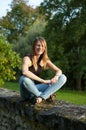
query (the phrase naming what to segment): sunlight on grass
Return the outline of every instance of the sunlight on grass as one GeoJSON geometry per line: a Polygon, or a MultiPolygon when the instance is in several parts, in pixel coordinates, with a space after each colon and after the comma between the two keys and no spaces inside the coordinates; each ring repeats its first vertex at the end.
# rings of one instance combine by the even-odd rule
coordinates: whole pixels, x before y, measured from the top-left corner
{"type": "Polygon", "coordinates": [[[55,94],[57,95],[57,99],[60,100],[68,101],[68,102],[79,105],[86,105],[86,90],[85,92],[81,92],[69,90],[60,90],[55,94]]]}

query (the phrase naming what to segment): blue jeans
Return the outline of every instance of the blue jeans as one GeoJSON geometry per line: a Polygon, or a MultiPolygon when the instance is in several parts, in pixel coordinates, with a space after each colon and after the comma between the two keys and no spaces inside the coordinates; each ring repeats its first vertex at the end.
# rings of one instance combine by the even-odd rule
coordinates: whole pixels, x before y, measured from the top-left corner
{"type": "Polygon", "coordinates": [[[34,96],[38,97],[39,96],[46,100],[49,96],[53,94],[61,88],[65,83],[67,79],[65,75],[63,73],[59,78],[57,82],[55,84],[51,84],[47,85],[49,84],[45,84],[39,83],[41,84],[35,84],[33,80],[27,77],[23,76],[21,76],[19,81],[20,85],[20,94],[23,99],[26,99],[31,97],[29,96],[34,96]]]}

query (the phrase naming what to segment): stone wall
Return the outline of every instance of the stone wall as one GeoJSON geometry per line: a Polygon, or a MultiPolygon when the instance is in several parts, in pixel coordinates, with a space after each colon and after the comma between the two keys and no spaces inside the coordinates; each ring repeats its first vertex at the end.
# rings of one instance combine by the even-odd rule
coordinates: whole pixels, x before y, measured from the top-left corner
{"type": "Polygon", "coordinates": [[[0,91],[0,130],[86,130],[86,106],[76,106],[66,102],[62,101],[55,100],[55,101],[51,103],[49,102],[44,102],[40,104],[36,105],[33,105],[28,102],[20,102],[21,98],[20,99],[19,93],[5,89],[1,88],[0,91]]]}

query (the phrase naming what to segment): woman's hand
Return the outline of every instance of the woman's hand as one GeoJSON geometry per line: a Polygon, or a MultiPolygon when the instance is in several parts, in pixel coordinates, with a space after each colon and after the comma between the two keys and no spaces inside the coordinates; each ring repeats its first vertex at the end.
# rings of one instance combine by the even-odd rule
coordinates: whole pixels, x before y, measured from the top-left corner
{"type": "Polygon", "coordinates": [[[43,80],[43,83],[46,84],[50,84],[51,82],[51,80],[43,80]]]}
{"type": "Polygon", "coordinates": [[[59,77],[58,76],[54,76],[51,80],[43,80],[42,83],[47,84],[55,84],[58,80],[59,77]]]}
{"type": "Polygon", "coordinates": [[[54,76],[50,81],[51,81],[51,84],[55,84],[58,80],[59,77],[58,76],[54,76]]]}

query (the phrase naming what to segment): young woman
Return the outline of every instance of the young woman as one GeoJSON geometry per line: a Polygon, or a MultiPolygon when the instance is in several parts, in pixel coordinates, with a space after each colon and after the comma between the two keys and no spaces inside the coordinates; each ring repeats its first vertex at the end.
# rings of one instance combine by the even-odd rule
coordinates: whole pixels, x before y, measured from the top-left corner
{"type": "MultiPolygon", "coordinates": [[[[67,78],[66,77],[58,67],[52,63],[48,56],[47,51],[47,47],[45,39],[41,37],[37,37],[33,42],[31,55],[26,56],[23,58],[22,69],[22,76],[20,78],[20,94],[23,99],[33,99],[31,98],[36,97],[35,103],[41,103],[43,99],[45,100],[47,99],[58,90],[65,84],[67,78]],[[55,76],[48,80],[42,79],[40,76],[40,75],[44,69],[46,69],[47,68],[52,69],[53,72],[54,70],[55,76]]],[[[46,78],[46,75],[45,76],[46,78]]]]}

